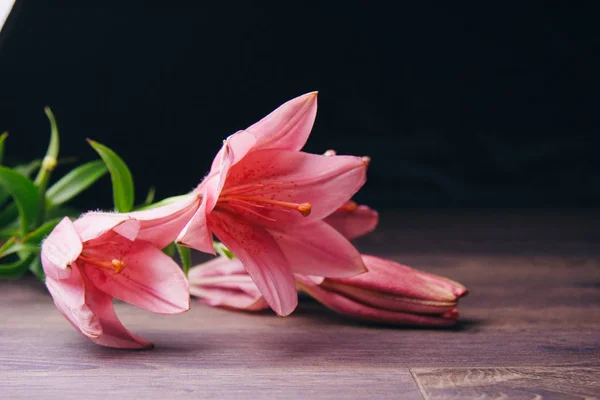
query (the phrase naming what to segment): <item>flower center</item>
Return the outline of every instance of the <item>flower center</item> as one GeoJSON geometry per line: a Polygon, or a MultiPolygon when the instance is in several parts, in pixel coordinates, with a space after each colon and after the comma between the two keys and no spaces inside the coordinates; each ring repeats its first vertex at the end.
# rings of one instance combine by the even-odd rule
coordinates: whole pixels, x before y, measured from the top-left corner
{"type": "Polygon", "coordinates": [[[230,202],[245,203],[248,205],[260,207],[264,204],[277,206],[283,208],[295,210],[299,212],[302,216],[306,217],[310,215],[311,211],[311,204],[307,202],[303,203],[297,203],[281,201],[252,196],[231,195],[227,195],[220,198],[218,202],[230,202]]]}
{"type": "Polygon", "coordinates": [[[100,260],[93,258],[80,255],[78,259],[82,260],[86,263],[94,265],[103,268],[113,270],[118,274],[125,268],[125,261],[118,259],[113,259],[110,261],[106,261],[100,260]]]}

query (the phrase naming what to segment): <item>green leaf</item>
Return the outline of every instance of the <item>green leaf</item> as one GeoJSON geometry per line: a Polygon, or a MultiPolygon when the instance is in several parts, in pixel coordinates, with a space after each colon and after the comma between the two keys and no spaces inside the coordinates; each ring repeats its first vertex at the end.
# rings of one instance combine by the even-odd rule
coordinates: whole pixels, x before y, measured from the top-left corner
{"type": "Polygon", "coordinates": [[[29,252],[27,253],[39,251],[39,246],[32,244],[28,244],[16,241],[9,242],[4,244],[0,250],[0,258],[3,258],[9,255],[24,251],[29,252]]]}
{"type": "Polygon", "coordinates": [[[63,218],[56,218],[46,222],[33,231],[27,234],[22,240],[23,244],[29,246],[34,246],[38,248],[43,240],[55,227],[63,218]]]}
{"type": "Polygon", "coordinates": [[[9,249],[17,243],[17,239],[16,237],[12,237],[6,241],[0,248],[0,258],[3,257],[3,254],[7,253],[8,248],[9,249]]]}
{"type": "Polygon", "coordinates": [[[8,136],[8,132],[5,132],[0,135],[0,164],[2,164],[4,157],[4,143],[6,139],[8,136]]]}
{"type": "Polygon", "coordinates": [[[46,277],[42,266],[41,263],[40,257],[35,257],[32,261],[29,266],[29,270],[40,280],[44,282],[46,277]]]}
{"type": "Polygon", "coordinates": [[[0,264],[0,278],[10,278],[8,279],[20,278],[27,270],[29,264],[37,257],[39,257],[38,253],[23,254],[19,260],[11,263],[4,264],[0,264]]]}
{"type": "Polygon", "coordinates": [[[64,176],[46,191],[46,198],[50,207],[62,204],[70,200],[86,189],[107,173],[108,169],[102,160],[97,160],[82,165],[74,169],[64,176]]]}
{"type": "Polygon", "coordinates": [[[40,214],[41,209],[40,204],[40,198],[38,190],[30,180],[22,175],[8,168],[0,166],[0,184],[13,198],[18,209],[20,219],[21,231],[21,235],[25,236],[29,230],[31,223],[37,220],[40,214]]]}
{"type": "Polygon", "coordinates": [[[13,220],[9,220],[6,216],[4,210],[0,217],[0,226],[2,227],[0,230],[0,239],[6,239],[10,238],[14,236],[19,236],[21,232],[20,226],[20,222],[17,217],[18,217],[18,210],[15,203],[11,203],[9,207],[5,211],[11,211],[11,215],[14,210],[14,216],[13,220]],[[8,224],[3,222],[8,219],[8,224]]]}
{"type": "Polygon", "coordinates": [[[13,167],[12,169],[17,172],[24,176],[29,177],[37,170],[39,169],[42,163],[42,159],[35,159],[25,164],[21,164],[13,167]]]}
{"type": "Polygon", "coordinates": [[[182,263],[184,273],[187,278],[188,274],[188,273],[191,266],[191,250],[187,247],[176,244],[177,252],[178,250],[179,257],[182,263]]]}
{"type": "Polygon", "coordinates": [[[163,253],[169,256],[169,257],[173,257],[175,255],[176,251],[176,247],[175,242],[173,242],[169,244],[164,248],[162,249],[163,253]]]}
{"type": "Polygon", "coordinates": [[[218,254],[227,258],[230,260],[235,258],[235,255],[222,243],[217,241],[213,241],[213,246],[215,250],[218,254]]]}
{"type": "Polygon", "coordinates": [[[123,213],[131,211],[134,203],[134,188],[133,179],[129,169],[123,160],[111,149],[95,141],[88,139],[89,143],[104,161],[111,175],[113,190],[113,199],[116,210],[123,213]]]}
{"type": "MultiPolygon", "coordinates": [[[[0,165],[2,164],[4,157],[4,145],[5,141],[8,136],[8,132],[4,132],[0,137],[0,165]]],[[[2,206],[6,200],[10,197],[9,193],[5,191],[1,186],[0,188],[0,206],[2,206]]]]}
{"type": "MultiPolygon", "coordinates": [[[[41,164],[41,160],[37,159],[25,164],[20,165],[10,168],[14,171],[19,173],[24,176],[29,177],[38,169],[41,164]]],[[[0,206],[2,206],[10,196],[10,195],[4,188],[0,186],[0,206]]],[[[14,215],[11,220],[17,217],[17,211],[16,206],[14,209],[14,215]]]]}

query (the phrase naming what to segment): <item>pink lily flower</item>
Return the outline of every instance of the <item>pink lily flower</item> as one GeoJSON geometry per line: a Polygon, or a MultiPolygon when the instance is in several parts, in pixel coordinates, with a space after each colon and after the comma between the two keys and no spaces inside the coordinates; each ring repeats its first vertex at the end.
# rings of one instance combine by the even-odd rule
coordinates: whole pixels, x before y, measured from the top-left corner
{"type": "Polygon", "coordinates": [[[196,190],[203,199],[199,209],[177,239],[179,243],[214,255],[213,233],[237,256],[267,302],[278,315],[286,316],[296,308],[297,300],[293,272],[324,276],[349,277],[365,272],[365,266],[358,252],[345,237],[322,220],[340,207],[364,184],[368,160],[359,157],[314,155],[299,151],[307,140],[315,118],[317,105],[316,93],[309,93],[287,102],[254,125],[227,138],[214,161],[210,172],[196,190]]]}
{"type": "Polygon", "coordinates": [[[100,345],[119,348],[151,348],[152,343],[129,332],[120,322],[113,308],[113,297],[147,310],[162,314],[176,314],[189,310],[189,290],[188,283],[180,267],[160,250],[166,244],[173,241],[178,233],[197,208],[197,197],[192,196],[172,205],[135,213],[129,215],[91,212],[73,222],[67,217],[59,223],[42,244],[41,258],[46,277],[46,284],[59,311],[88,339],[100,345]]]}

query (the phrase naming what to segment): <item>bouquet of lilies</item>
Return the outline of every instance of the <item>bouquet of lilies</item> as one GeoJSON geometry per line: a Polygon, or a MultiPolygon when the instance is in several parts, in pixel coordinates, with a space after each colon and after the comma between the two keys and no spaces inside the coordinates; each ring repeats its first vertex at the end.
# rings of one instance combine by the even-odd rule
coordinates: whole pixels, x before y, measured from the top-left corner
{"type": "Polygon", "coordinates": [[[15,256],[17,266],[0,266],[7,276],[16,277],[30,270],[43,279],[59,310],[87,339],[104,346],[126,348],[145,348],[153,346],[150,342],[129,332],[120,322],[113,309],[113,298],[159,314],[177,314],[190,309],[190,294],[208,305],[251,311],[271,308],[278,316],[288,316],[298,305],[298,292],[303,292],[334,311],[359,320],[398,325],[451,326],[458,320],[457,301],[467,290],[458,283],[371,255],[360,254],[350,241],[376,229],[378,213],[366,206],[354,203],[351,198],[365,183],[370,158],[340,155],[331,150],[322,155],[303,152],[317,113],[317,92],[312,92],[287,102],[255,124],[226,138],[208,173],[192,192],[154,203],[151,195],[141,207],[134,208],[132,177],[124,162],[110,149],[96,142],[89,141],[102,159],[79,167],[47,188],[50,173],[58,161],[58,132],[51,112],[52,138],[48,154],[40,163],[38,177],[33,181],[15,169],[0,167],[0,186],[5,191],[4,202],[12,195],[13,201],[0,212],[0,223],[7,212],[13,218],[0,231],[6,233],[0,256],[15,256]],[[87,212],[77,218],[61,206],[107,172],[111,174],[116,212],[87,212]],[[215,255],[210,261],[191,267],[191,249],[215,255]],[[175,251],[179,253],[180,266],[173,258],[175,251]]]}

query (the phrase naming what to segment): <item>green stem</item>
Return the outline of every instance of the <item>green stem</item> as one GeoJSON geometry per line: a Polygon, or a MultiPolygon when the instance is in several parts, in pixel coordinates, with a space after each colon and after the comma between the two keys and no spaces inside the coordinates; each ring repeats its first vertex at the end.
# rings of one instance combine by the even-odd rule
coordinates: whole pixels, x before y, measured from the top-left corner
{"type": "Polygon", "coordinates": [[[51,173],[56,167],[60,144],[57,124],[54,115],[49,107],[45,107],[44,110],[49,120],[51,129],[51,136],[48,148],[37,176],[36,177],[34,183],[38,188],[42,200],[40,203],[40,212],[38,220],[36,221],[36,225],[38,225],[45,219],[46,206],[45,195],[51,173]]]}

